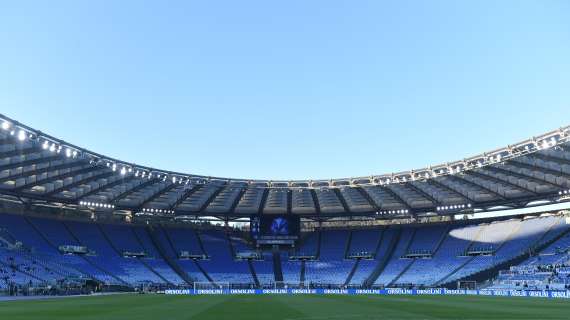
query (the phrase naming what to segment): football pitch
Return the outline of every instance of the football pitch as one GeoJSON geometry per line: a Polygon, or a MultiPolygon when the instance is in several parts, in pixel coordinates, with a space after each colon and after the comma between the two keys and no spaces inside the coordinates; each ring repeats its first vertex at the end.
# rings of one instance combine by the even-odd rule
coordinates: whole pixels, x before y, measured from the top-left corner
{"type": "Polygon", "coordinates": [[[522,298],[463,296],[395,296],[273,295],[250,296],[242,295],[196,296],[140,295],[129,294],[102,296],[58,298],[54,299],[0,302],[0,319],[16,320],[21,319],[153,319],[165,320],[186,319],[269,319],[274,320],[365,319],[568,319],[570,315],[570,301],[538,298],[522,298]]]}

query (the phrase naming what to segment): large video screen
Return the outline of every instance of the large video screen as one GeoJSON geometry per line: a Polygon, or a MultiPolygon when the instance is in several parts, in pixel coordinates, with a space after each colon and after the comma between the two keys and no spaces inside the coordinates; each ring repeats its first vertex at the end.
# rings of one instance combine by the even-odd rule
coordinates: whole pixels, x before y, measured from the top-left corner
{"type": "Polygon", "coordinates": [[[294,244],[294,241],[298,239],[300,230],[300,220],[299,216],[291,215],[262,215],[260,216],[252,216],[250,227],[252,238],[256,240],[258,244],[294,244]]]}

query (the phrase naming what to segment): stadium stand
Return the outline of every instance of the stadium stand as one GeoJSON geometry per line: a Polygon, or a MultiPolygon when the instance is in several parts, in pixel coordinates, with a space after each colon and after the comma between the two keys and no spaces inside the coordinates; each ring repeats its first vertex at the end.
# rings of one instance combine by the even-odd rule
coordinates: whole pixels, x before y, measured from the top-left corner
{"type": "Polygon", "coordinates": [[[271,286],[277,281],[273,253],[280,255],[278,260],[284,282],[293,286],[303,282],[305,286],[363,286],[377,273],[373,286],[438,286],[468,277],[544,247],[520,264],[500,273],[495,282],[497,287],[508,285],[542,287],[567,286],[570,238],[569,227],[564,216],[559,215],[478,223],[459,222],[454,224],[419,225],[382,228],[320,230],[306,234],[298,251],[271,251],[259,252],[250,242],[227,229],[207,229],[198,231],[192,228],[174,227],[146,227],[138,225],[80,222],[6,214],[1,214],[0,219],[2,245],[0,249],[3,283],[36,284],[53,283],[67,279],[93,279],[109,285],[139,286],[145,284],[179,286],[194,282],[223,282],[253,286],[271,286]],[[66,245],[78,250],[64,251],[66,245]],[[186,273],[182,277],[176,269],[186,273]],[[171,259],[170,263],[164,260],[165,256],[171,259]]]}

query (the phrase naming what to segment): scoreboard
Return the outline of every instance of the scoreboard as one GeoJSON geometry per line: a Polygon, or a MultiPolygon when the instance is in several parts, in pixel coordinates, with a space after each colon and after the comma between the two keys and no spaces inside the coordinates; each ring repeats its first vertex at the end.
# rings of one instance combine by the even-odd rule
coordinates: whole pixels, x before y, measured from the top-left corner
{"type": "Polygon", "coordinates": [[[265,244],[270,245],[274,244],[293,245],[299,237],[300,229],[300,217],[295,215],[288,214],[286,215],[256,215],[251,217],[250,222],[250,230],[252,238],[256,241],[257,244],[265,244]]]}

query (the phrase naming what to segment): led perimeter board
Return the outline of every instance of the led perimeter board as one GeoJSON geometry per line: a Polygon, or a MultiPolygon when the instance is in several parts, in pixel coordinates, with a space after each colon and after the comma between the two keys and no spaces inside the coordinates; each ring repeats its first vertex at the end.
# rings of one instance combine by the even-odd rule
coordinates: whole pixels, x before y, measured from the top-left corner
{"type": "Polygon", "coordinates": [[[252,238],[259,244],[274,245],[272,244],[294,245],[295,241],[299,238],[300,226],[300,217],[295,215],[287,214],[289,215],[259,215],[251,216],[250,223],[250,230],[252,238]]]}

